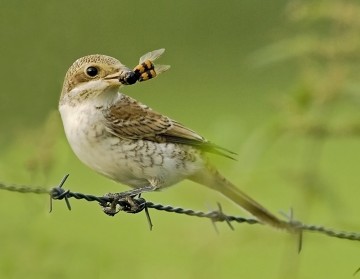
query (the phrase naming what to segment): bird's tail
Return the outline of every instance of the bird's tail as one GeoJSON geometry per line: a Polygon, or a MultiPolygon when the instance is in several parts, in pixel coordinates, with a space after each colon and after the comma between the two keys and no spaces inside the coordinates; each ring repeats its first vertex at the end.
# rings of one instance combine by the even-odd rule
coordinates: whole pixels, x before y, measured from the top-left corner
{"type": "Polygon", "coordinates": [[[218,191],[237,204],[259,219],[259,221],[272,226],[276,228],[289,230],[291,225],[287,222],[280,219],[270,212],[265,208],[253,199],[239,189],[224,177],[212,166],[208,165],[207,167],[202,169],[199,173],[189,178],[191,180],[211,188],[218,191]]]}

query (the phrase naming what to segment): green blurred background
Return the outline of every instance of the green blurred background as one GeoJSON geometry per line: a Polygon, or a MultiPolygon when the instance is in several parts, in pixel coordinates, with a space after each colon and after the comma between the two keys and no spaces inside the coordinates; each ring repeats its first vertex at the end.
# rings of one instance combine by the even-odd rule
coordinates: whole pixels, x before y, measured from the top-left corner
{"type": "MultiPolygon", "coordinates": [[[[74,191],[99,195],[128,189],[94,173],[79,162],[67,144],[56,108],[65,72],[75,59],[88,54],[101,53],[116,57],[130,67],[135,66],[140,56],[148,51],[164,47],[166,52],[159,62],[173,66],[170,71],[151,81],[124,88],[123,92],[189,126],[214,142],[240,154],[236,162],[214,156],[210,158],[228,178],[274,212],[295,210],[295,216],[303,221],[348,230],[360,231],[359,210],[360,119],[359,114],[360,94],[359,71],[360,38],[359,1],[286,1],[282,0],[206,1],[49,1],[3,1],[0,11],[1,58],[0,129],[0,180],[9,183],[49,187],[57,184],[64,174],[71,173],[66,187],[74,191]]],[[[144,215],[119,215],[113,218],[105,216],[97,205],[73,200],[71,213],[62,202],[54,202],[54,213],[48,214],[48,198],[44,196],[19,194],[2,191],[0,195],[0,278],[246,278],[349,278],[360,265],[360,247],[358,243],[305,233],[303,251],[298,255],[296,237],[265,227],[234,224],[236,230],[232,231],[224,224],[218,224],[220,235],[216,234],[210,221],[160,212],[150,211],[155,227],[150,233],[144,215]]],[[[218,194],[193,183],[184,181],[175,187],[159,193],[147,194],[146,198],[151,201],[207,211],[216,209],[216,202],[220,202],[227,213],[247,216],[245,212],[218,194]]]]}

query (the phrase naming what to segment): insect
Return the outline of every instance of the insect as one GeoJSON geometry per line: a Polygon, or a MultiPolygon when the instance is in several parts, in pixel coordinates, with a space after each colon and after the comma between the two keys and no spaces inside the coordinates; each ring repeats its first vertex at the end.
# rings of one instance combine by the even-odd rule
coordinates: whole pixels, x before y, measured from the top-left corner
{"type": "Polygon", "coordinates": [[[121,78],[121,83],[129,85],[136,83],[137,81],[142,82],[154,78],[161,73],[169,69],[171,67],[168,65],[157,65],[152,63],[157,59],[164,53],[165,49],[159,49],[147,53],[140,57],[139,63],[132,71],[128,72],[125,76],[121,78]]]}

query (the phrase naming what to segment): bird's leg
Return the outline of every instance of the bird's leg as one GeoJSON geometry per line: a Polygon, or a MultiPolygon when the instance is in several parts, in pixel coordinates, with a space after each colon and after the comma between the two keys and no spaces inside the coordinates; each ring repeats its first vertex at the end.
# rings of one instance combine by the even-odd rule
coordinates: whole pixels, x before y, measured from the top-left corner
{"type": "Polygon", "coordinates": [[[137,213],[141,211],[146,208],[146,203],[145,199],[141,198],[140,197],[141,194],[145,192],[152,192],[157,190],[161,187],[158,186],[159,182],[157,179],[148,180],[150,185],[137,188],[133,190],[127,191],[128,193],[125,197],[125,199],[119,201],[119,205],[121,206],[123,211],[130,213],[137,213]]]}
{"type": "Polygon", "coordinates": [[[100,205],[102,206],[104,213],[110,216],[114,216],[116,214],[120,211],[124,211],[128,213],[137,213],[142,211],[146,207],[146,203],[145,199],[139,197],[142,193],[155,191],[160,188],[156,184],[156,180],[151,180],[153,181],[149,181],[150,185],[145,186],[133,189],[128,191],[117,193],[108,193],[103,196],[109,200],[109,201],[100,205]]]}
{"type": "Polygon", "coordinates": [[[110,216],[113,216],[119,212],[121,210],[117,206],[118,201],[112,196],[114,194],[108,193],[103,196],[106,198],[108,198],[112,201],[101,203],[100,204],[101,208],[102,207],[104,213],[110,216]]]}

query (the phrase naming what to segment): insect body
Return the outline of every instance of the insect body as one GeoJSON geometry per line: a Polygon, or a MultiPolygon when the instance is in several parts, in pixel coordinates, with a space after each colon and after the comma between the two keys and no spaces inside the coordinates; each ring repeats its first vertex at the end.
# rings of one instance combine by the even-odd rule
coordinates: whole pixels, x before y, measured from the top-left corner
{"type": "Polygon", "coordinates": [[[137,81],[142,82],[154,78],[161,73],[169,69],[171,67],[168,65],[157,65],[152,62],[157,59],[164,53],[165,49],[159,49],[147,53],[140,58],[139,63],[134,69],[126,74],[126,76],[122,77],[121,82],[128,85],[133,84],[137,81]]]}
{"type": "Polygon", "coordinates": [[[136,66],[133,71],[139,78],[137,79],[141,82],[142,81],[148,80],[152,78],[156,77],[155,65],[153,64],[151,60],[145,60],[145,61],[136,66]]]}
{"type": "Polygon", "coordinates": [[[133,71],[129,71],[125,73],[119,78],[119,80],[120,82],[125,85],[130,85],[135,84],[138,80],[139,82],[139,75],[137,74],[133,71]]]}

